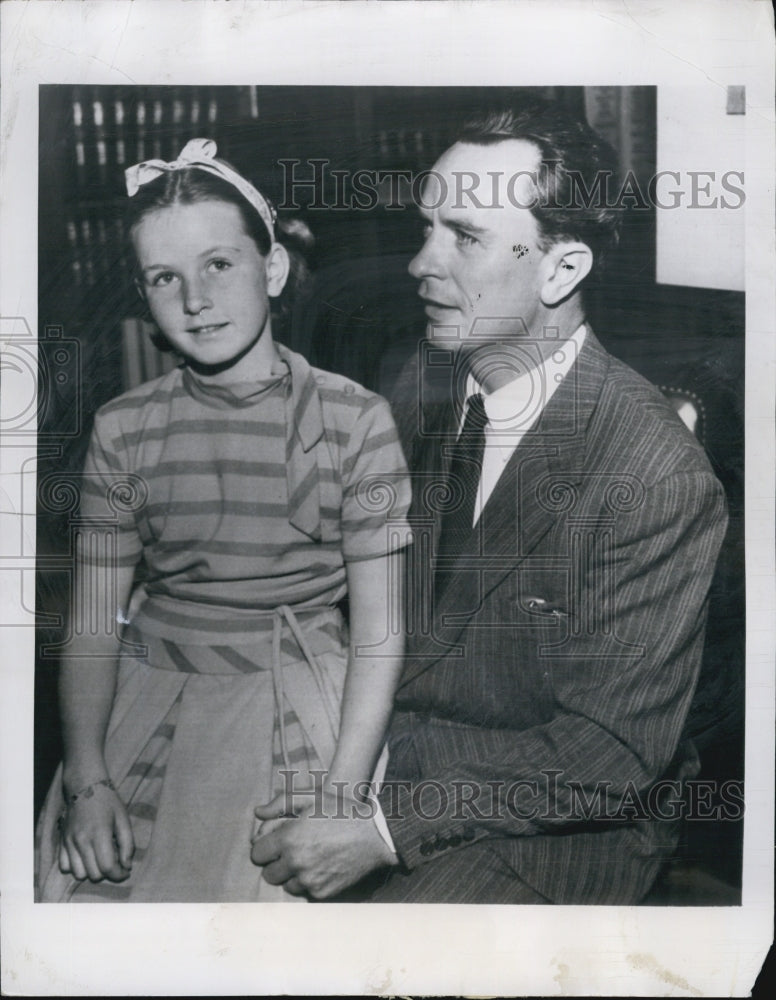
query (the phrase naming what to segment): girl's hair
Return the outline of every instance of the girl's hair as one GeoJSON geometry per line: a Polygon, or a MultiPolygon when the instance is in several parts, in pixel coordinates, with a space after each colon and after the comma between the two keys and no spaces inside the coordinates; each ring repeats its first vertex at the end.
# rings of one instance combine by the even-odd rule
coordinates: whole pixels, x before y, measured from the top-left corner
{"type": "MultiPolygon", "coordinates": [[[[222,178],[196,168],[185,168],[166,172],[140,187],[128,200],[125,219],[129,258],[135,278],[139,276],[138,264],[132,239],[134,229],[148,214],[176,205],[188,205],[211,201],[221,201],[234,205],[239,211],[246,233],[254,242],[263,258],[269,253],[272,241],[266,225],[256,210],[232,184],[222,178]]],[[[308,227],[298,219],[277,219],[275,225],[276,241],[286,248],[290,261],[289,277],[281,294],[272,300],[273,335],[288,320],[293,302],[305,292],[309,279],[309,270],[306,258],[314,243],[314,238],[308,227]]],[[[172,349],[159,330],[151,336],[155,344],[161,351],[172,349]]],[[[144,318],[153,320],[146,305],[144,318]]]]}

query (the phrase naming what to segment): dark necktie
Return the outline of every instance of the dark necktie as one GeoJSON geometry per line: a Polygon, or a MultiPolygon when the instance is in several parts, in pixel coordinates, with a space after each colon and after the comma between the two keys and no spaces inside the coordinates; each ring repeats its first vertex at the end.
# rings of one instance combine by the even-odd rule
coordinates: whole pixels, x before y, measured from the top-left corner
{"type": "Polygon", "coordinates": [[[448,481],[453,498],[462,501],[452,510],[443,515],[439,542],[438,555],[441,559],[449,560],[461,552],[471,533],[477,491],[479,487],[485,443],[485,427],[488,421],[482,395],[476,394],[469,397],[467,401],[468,406],[463,428],[453,449],[448,481]]]}

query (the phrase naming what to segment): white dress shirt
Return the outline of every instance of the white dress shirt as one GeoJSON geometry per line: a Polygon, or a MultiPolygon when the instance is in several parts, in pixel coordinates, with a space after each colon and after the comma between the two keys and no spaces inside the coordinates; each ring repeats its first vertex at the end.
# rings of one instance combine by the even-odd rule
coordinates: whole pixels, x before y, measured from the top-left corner
{"type": "MultiPolygon", "coordinates": [[[[472,527],[476,524],[501,475],[524,435],[535,425],[544,409],[572,367],[585,340],[586,328],[583,323],[568,340],[559,342],[557,349],[539,366],[530,369],[488,395],[471,374],[467,377],[466,398],[475,393],[482,393],[485,411],[488,421],[485,427],[485,442],[480,481],[475,502],[472,527]]],[[[468,407],[464,404],[459,429],[460,434],[468,407]]]]}
{"type": "MultiPolygon", "coordinates": [[[[475,502],[472,527],[476,524],[501,475],[524,435],[534,426],[546,406],[575,363],[586,337],[586,327],[583,323],[569,339],[558,343],[557,349],[540,365],[530,368],[510,382],[488,394],[484,390],[470,374],[467,379],[466,398],[476,393],[481,393],[488,422],[485,426],[485,442],[480,481],[475,502]]],[[[374,802],[376,809],[374,820],[380,835],[395,855],[396,851],[385,818],[376,796],[380,783],[376,782],[374,802]]],[[[468,407],[464,404],[459,426],[459,434],[462,429],[468,407]]]]}

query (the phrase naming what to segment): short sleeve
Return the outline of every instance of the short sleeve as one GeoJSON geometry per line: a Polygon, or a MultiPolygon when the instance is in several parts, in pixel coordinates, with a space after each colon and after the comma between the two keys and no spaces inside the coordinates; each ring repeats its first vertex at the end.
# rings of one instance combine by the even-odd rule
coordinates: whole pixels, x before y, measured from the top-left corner
{"type": "Polygon", "coordinates": [[[80,483],[80,537],[77,553],[79,562],[91,565],[102,565],[108,560],[119,566],[135,566],[142,556],[142,544],[137,530],[136,514],[144,505],[147,498],[147,486],[143,478],[128,470],[125,451],[122,447],[123,438],[113,415],[97,413],[80,483]]]}
{"type": "Polygon", "coordinates": [[[346,561],[379,557],[404,548],[411,540],[407,516],[411,495],[409,475],[390,407],[382,397],[370,396],[352,429],[343,460],[343,489],[342,522],[343,555],[346,561]]]}

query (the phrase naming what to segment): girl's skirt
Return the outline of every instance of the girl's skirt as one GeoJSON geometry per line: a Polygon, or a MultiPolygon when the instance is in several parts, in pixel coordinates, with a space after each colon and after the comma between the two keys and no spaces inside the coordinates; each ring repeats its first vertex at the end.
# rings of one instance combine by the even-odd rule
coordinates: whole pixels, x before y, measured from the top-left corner
{"type": "Polygon", "coordinates": [[[64,807],[60,765],[43,808],[36,833],[36,899],[43,902],[153,901],[201,902],[297,900],[282,888],[267,884],[250,858],[251,840],[259,828],[253,809],[282,791],[315,787],[334,756],[347,662],[347,644],[339,612],[333,607],[294,612],[285,606],[272,613],[254,642],[235,645],[184,645],[127,629],[104,753],[109,774],[130,816],[135,842],[132,873],[124,883],[79,881],[60,871],[58,821],[64,807]]]}

